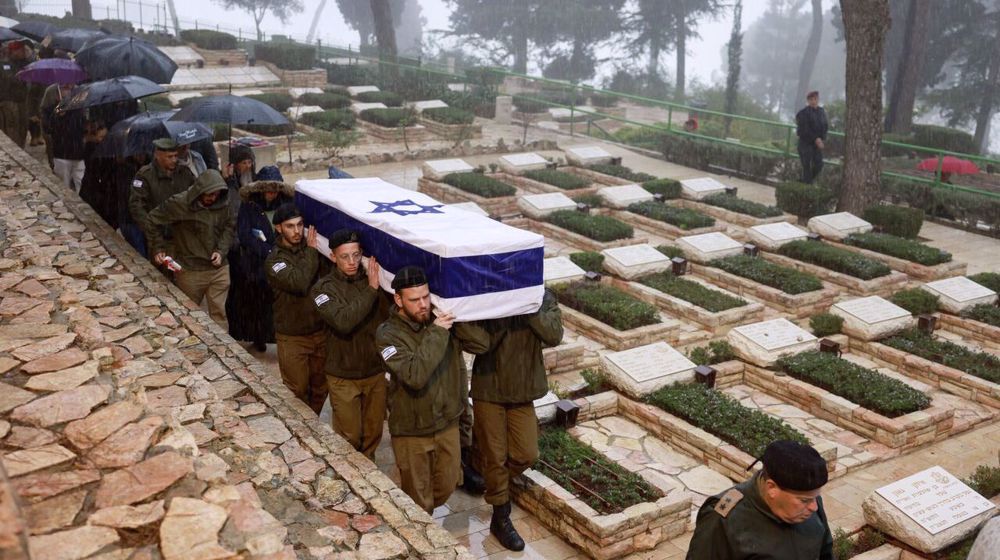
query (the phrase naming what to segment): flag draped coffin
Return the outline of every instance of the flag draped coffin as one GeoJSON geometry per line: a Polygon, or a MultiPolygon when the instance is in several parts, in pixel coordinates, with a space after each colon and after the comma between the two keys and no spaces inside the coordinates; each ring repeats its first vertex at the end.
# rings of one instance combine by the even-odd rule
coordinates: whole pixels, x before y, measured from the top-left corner
{"type": "Polygon", "coordinates": [[[540,306],[544,288],[543,278],[544,238],[537,234],[518,229],[461,209],[449,208],[424,194],[399,187],[377,178],[328,180],[301,180],[296,183],[295,200],[307,224],[315,226],[319,235],[326,238],[339,229],[353,229],[361,235],[363,254],[377,258],[381,268],[379,281],[382,288],[392,293],[390,285],[396,272],[405,265],[421,266],[426,272],[434,306],[454,314],[458,321],[467,321],[504,317],[535,312],[540,306]]]}

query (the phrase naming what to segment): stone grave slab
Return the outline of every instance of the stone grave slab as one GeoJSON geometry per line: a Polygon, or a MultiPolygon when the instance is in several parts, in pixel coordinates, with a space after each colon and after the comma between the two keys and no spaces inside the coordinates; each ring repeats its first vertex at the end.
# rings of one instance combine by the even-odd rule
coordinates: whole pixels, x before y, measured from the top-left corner
{"type": "Polygon", "coordinates": [[[864,500],[862,507],[866,522],[924,553],[936,552],[962,539],[976,531],[996,513],[996,506],[940,466],[935,466],[877,489],[864,500]]]}
{"type": "Polygon", "coordinates": [[[749,324],[734,328],[727,334],[727,340],[741,359],[761,367],[771,367],[779,358],[818,348],[817,337],[783,318],[749,324]]]}
{"type": "MultiPolygon", "coordinates": [[[[251,88],[252,89],[240,89],[232,91],[232,95],[238,96],[242,96],[259,95],[264,94],[264,90],[251,88]]],[[[220,76],[225,76],[224,74],[220,74],[220,76]]]]}
{"type": "Polygon", "coordinates": [[[167,95],[168,99],[173,106],[179,105],[182,100],[190,98],[202,97],[202,94],[198,92],[172,92],[167,95]]]}
{"type": "Polygon", "coordinates": [[[571,165],[585,166],[599,164],[609,164],[614,156],[599,146],[575,146],[566,148],[565,152],[567,160],[571,165]]]}
{"type": "Polygon", "coordinates": [[[423,100],[409,103],[407,105],[412,108],[418,113],[421,113],[424,109],[441,108],[448,108],[448,104],[441,100],[423,100]]]}
{"type": "Polygon", "coordinates": [[[783,245],[790,242],[798,240],[803,240],[808,238],[808,232],[794,225],[787,222],[777,222],[773,223],[754,226],[747,229],[747,233],[749,240],[764,250],[774,251],[783,245]]]}
{"type": "Polygon", "coordinates": [[[603,187],[597,190],[597,194],[611,206],[623,209],[634,203],[645,202],[654,200],[654,195],[637,184],[630,184],[628,185],[603,187]]]}
{"type": "Polygon", "coordinates": [[[157,48],[179,66],[196,65],[199,61],[204,62],[204,58],[200,55],[189,46],[161,46],[157,48]]]}
{"type": "Polygon", "coordinates": [[[324,93],[322,89],[318,87],[293,87],[288,90],[290,95],[294,98],[298,98],[305,94],[313,93],[314,94],[319,94],[324,93]]]}
{"type": "Polygon", "coordinates": [[[354,113],[359,114],[365,110],[372,109],[384,109],[389,108],[383,103],[380,102],[376,103],[352,103],[351,108],[354,113]]]}
{"type": "Polygon", "coordinates": [[[288,114],[291,118],[296,119],[300,118],[301,116],[305,114],[324,111],[321,106],[309,105],[307,106],[294,106],[289,108],[288,114]]]}
{"type": "Polygon", "coordinates": [[[726,189],[726,185],[711,177],[701,177],[703,178],[686,179],[680,181],[682,189],[681,190],[682,197],[695,200],[699,200],[715,194],[725,193],[726,189]]]}
{"type": "Polygon", "coordinates": [[[500,167],[505,171],[512,174],[520,174],[526,171],[533,170],[544,169],[548,163],[547,159],[536,153],[531,152],[527,153],[511,154],[500,156],[499,161],[500,167]]]}
{"type": "Polygon", "coordinates": [[[663,341],[622,351],[602,354],[601,359],[602,366],[608,375],[609,381],[619,389],[632,397],[639,398],[667,385],[679,382],[688,382],[693,380],[696,365],[681,353],[663,341]]]}
{"type": "Polygon", "coordinates": [[[970,307],[981,304],[994,304],[997,300],[997,293],[990,289],[975,282],[964,276],[959,276],[951,278],[929,282],[921,286],[925,290],[939,297],[939,304],[942,309],[951,313],[958,314],[970,307]]]}
{"type": "Polygon", "coordinates": [[[440,181],[445,176],[452,173],[465,173],[474,171],[476,167],[461,159],[445,159],[443,160],[433,160],[424,162],[421,167],[424,176],[433,180],[440,181]]]}
{"type": "Polygon", "coordinates": [[[544,424],[554,421],[556,413],[556,404],[560,399],[554,392],[550,391],[547,394],[533,402],[535,410],[539,423],[544,424]]]}
{"type": "Polygon", "coordinates": [[[468,86],[464,83],[450,83],[446,85],[450,91],[459,92],[464,92],[468,86]]]}
{"type": "Polygon", "coordinates": [[[576,203],[565,194],[557,192],[522,196],[518,198],[517,205],[525,215],[534,219],[541,219],[553,212],[561,210],[572,210],[576,208],[576,203]]]}
{"type": "Polygon", "coordinates": [[[604,267],[618,276],[628,280],[632,280],[642,276],[668,270],[671,266],[671,259],[647,243],[606,249],[601,252],[605,256],[604,267]]]}
{"type": "Polygon", "coordinates": [[[546,285],[570,282],[583,279],[585,275],[585,271],[566,256],[558,256],[544,259],[543,264],[543,278],[546,285]]]}
{"type": "Polygon", "coordinates": [[[548,110],[550,117],[554,119],[569,119],[580,115],[580,111],[573,111],[567,108],[559,107],[550,107],[548,110]]]}
{"type": "Polygon", "coordinates": [[[850,336],[867,341],[876,340],[890,335],[915,325],[916,320],[910,312],[879,296],[870,296],[836,303],[830,309],[830,313],[843,318],[843,331],[850,336]]]}
{"type": "Polygon", "coordinates": [[[720,232],[712,232],[698,235],[681,237],[677,239],[677,245],[682,249],[689,260],[699,263],[705,263],[714,259],[741,254],[743,250],[743,244],[720,232]]]}
{"type": "Polygon", "coordinates": [[[465,202],[459,203],[445,205],[446,208],[451,208],[458,209],[469,212],[488,217],[489,213],[482,209],[479,205],[474,202],[465,202]]]}
{"type": "Polygon", "coordinates": [[[838,241],[843,239],[849,235],[855,233],[864,233],[872,231],[873,227],[870,223],[848,212],[840,212],[838,213],[828,214],[812,217],[807,224],[808,229],[824,238],[838,241]]]}
{"type": "Polygon", "coordinates": [[[366,86],[351,86],[347,87],[347,92],[351,97],[355,97],[362,93],[373,92],[377,92],[381,90],[378,87],[373,85],[366,86]]]}

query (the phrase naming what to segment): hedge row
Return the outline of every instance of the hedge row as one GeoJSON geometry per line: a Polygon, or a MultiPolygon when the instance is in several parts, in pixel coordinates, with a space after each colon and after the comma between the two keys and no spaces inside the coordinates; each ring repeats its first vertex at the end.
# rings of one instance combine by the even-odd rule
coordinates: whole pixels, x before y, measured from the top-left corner
{"type": "Polygon", "coordinates": [[[362,103],[382,103],[389,107],[402,107],[404,100],[399,94],[388,91],[372,91],[368,92],[362,92],[355,97],[362,103]]]}
{"type": "Polygon", "coordinates": [[[879,231],[907,239],[915,239],[919,233],[923,222],[923,210],[891,205],[878,205],[866,209],[863,214],[863,219],[873,224],[879,231]]]}
{"type": "Polygon", "coordinates": [[[545,183],[566,190],[572,190],[589,187],[591,183],[588,179],[569,173],[552,169],[540,169],[538,170],[531,170],[524,172],[524,176],[530,179],[545,183]]]}
{"type": "Polygon", "coordinates": [[[354,113],[350,110],[346,109],[331,109],[318,112],[306,113],[299,116],[298,120],[304,124],[323,130],[331,131],[336,130],[349,130],[353,128],[356,122],[354,113]]]}
{"type": "Polygon", "coordinates": [[[315,63],[316,51],[315,47],[288,42],[273,42],[257,43],[254,48],[254,55],[257,60],[271,62],[279,68],[286,70],[305,70],[313,68],[315,63]]]}
{"type": "Polygon", "coordinates": [[[499,197],[512,196],[516,194],[516,188],[491,177],[478,173],[454,173],[446,175],[443,179],[443,182],[467,192],[486,198],[495,198],[499,197]]]}
{"type": "Polygon", "coordinates": [[[708,346],[696,347],[690,350],[688,357],[691,361],[697,365],[712,365],[723,362],[736,359],[737,357],[730,344],[724,340],[717,340],[709,342],[708,346]]]}
{"type": "Polygon", "coordinates": [[[332,109],[340,109],[349,108],[352,103],[351,99],[347,96],[335,93],[327,92],[321,93],[307,93],[303,94],[298,98],[298,102],[302,105],[312,105],[321,107],[325,110],[332,109]]]}
{"type": "Polygon", "coordinates": [[[356,86],[371,85],[375,80],[374,76],[375,72],[373,68],[356,64],[344,65],[331,64],[326,66],[327,78],[327,83],[348,86],[356,86]]]}
{"type": "Polygon", "coordinates": [[[988,304],[981,304],[970,307],[962,312],[962,316],[977,321],[994,326],[1000,327],[1000,307],[988,304]]]}
{"type": "Polygon", "coordinates": [[[912,128],[913,132],[913,144],[950,151],[971,154],[980,153],[972,135],[967,132],[953,128],[931,125],[913,124],[912,128]]]}
{"type": "Polygon", "coordinates": [[[676,207],[653,201],[648,201],[630,204],[626,210],[631,212],[687,230],[708,227],[715,225],[715,219],[694,210],[676,207]]]}
{"type": "Polygon", "coordinates": [[[905,352],[913,354],[925,359],[942,364],[994,383],[1000,383],[1000,359],[992,354],[970,350],[966,347],[941,339],[937,339],[925,332],[915,328],[903,331],[885,339],[880,340],[881,343],[905,352]]]}
{"type": "Polygon", "coordinates": [[[1000,293],[1000,273],[989,272],[985,272],[968,276],[969,279],[998,293],[1000,293]]]}
{"type": "Polygon", "coordinates": [[[913,240],[889,234],[871,233],[855,233],[844,239],[844,243],[920,264],[931,266],[952,261],[952,254],[913,240]]]}
{"type": "Polygon", "coordinates": [[[677,384],[659,389],[646,398],[649,403],[667,412],[679,417],[735,446],[754,457],[759,457],[770,443],[777,440],[792,440],[808,445],[808,439],[786,423],[761,411],[745,407],[736,399],[720,391],[701,384],[677,384]]]}
{"type": "Polygon", "coordinates": [[[585,214],[574,210],[560,210],[547,215],[546,221],[552,224],[600,242],[607,242],[630,238],[634,236],[634,228],[610,216],[585,214]]]}
{"type": "MultiPolygon", "coordinates": [[[[707,171],[720,167],[734,171],[739,174],[760,182],[765,182],[781,168],[784,158],[780,155],[763,152],[733,144],[704,140],[665,132],[656,134],[660,150],[667,161],[707,171]]],[[[640,142],[644,143],[649,142],[640,137],[640,142]]]]}
{"type": "Polygon", "coordinates": [[[411,109],[397,108],[378,108],[374,109],[367,109],[361,112],[359,116],[364,120],[384,127],[393,128],[412,125],[415,121],[415,114],[411,109]]]}
{"type": "Polygon", "coordinates": [[[898,380],[872,369],[868,369],[830,353],[815,351],[810,351],[791,356],[780,358],[776,366],[791,376],[817,386],[859,405],[891,418],[896,417],[926,408],[930,405],[930,397],[898,380]]]}
{"type": "Polygon", "coordinates": [[[642,183],[655,180],[657,177],[646,173],[636,172],[628,167],[620,165],[604,164],[593,164],[586,167],[589,169],[596,172],[620,178],[638,183],[642,183]]]}
{"type": "Polygon", "coordinates": [[[203,29],[199,29],[193,30],[190,29],[186,30],[182,30],[180,35],[182,40],[188,43],[192,43],[199,48],[209,50],[231,50],[237,48],[237,38],[230,34],[213,30],[203,29]]]}
{"type": "Polygon", "coordinates": [[[868,280],[891,274],[891,269],[882,262],[868,258],[848,250],[809,240],[797,240],[782,245],[778,250],[779,254],[804,262],[809,263],[864,280],[868,280]]]}
{"type": "Polygon", "coordinates": [[[686,257],[682,249],[678,247],[669,245],[660,245],[655,248],[661,253],[672,259],[675,258],[686,258],[686,257]]]}
{"type": "Polygon", "coordinates": [[[422,116],[433,121],[448,125],[469,125],[473,123],[475,119],[475,114],[464,109],[453,107],[441,107],[435,108],[423,109],[422,116]]]}
{"type": "Polygon", "coordinates": [[[598,252],[587,251],[571,253],[569,257],[572,262],[584,270],[590,272],[601,272],[603,268],[603,263],[605,259],[604,255],[598,252]]]}
{"type": "Polygon", "coordinates": [[[723,270],[727,272],[780,290],[786,293],[794,295],[822,289],[822,282],[813,275],[767,261],[760,258],[756,258],[745,255],[737,255],[711,261],[709,265],[723,270]]]}
{"type": "Polygon", "coordinates": [[[666,199],[675,199],[680,197],[682,189],[680,182],[672,179],[654,179],[642,183],[642,187],[647,191],[655,195],[660,194],[666,199]]]}
{"type": "Polygon", "coordinates": [[[829,313],[820,313],[811,316],[809,322],[810,328],[815,336],[820,337],[824,337],[840,333],[843,325],[843,317],[829,313]]]}
{"type": "Polygon", "coordinates": [[[660,316],[656,307],[640,300],[625,292],[613,287],[593,282],[578,281],[570,283],[557,285],[552,288],[561,303],[619,330],[624,331],[661,322],[660,316]]]}
{"type": "Polygon", "coordinates": [[[823,186],[793,182],[784,182],[777,186],[775,192],[777,207],[784,211],[805,219],[828,213],[832,210],[836,197],[834,193],[823,186]]]}
{"type": "Polygon", "coordinates": [[[990,228],[989,234],[1000,237],[1000,199],[973,193],[950,190],[946,188],[935,188],[931,185],[893,177],[883,177],[883,190],[894,202],[906,204],[912,208],[918,208],[927,215],[956,221],[980,233],[984,232],[978,225],[987,224],[990,228]]]}
{"type": "Polygon", "coordinates": [[[913,315],[929,314],[937,311],[938,305],[939,297],[925,290],[918,288],[900,290],[895,293],[889,298],[892,303],[908,311],[913,315]]]}
{"type": "Polygon", "coordinates": [[[701,284],[685,278],[676,276],[669,272],[661,272],[638,278],[640,283],[659,291],[681,299],[714,313],[748,305],[745,300],[708,288],[701,284]]]}
{"type": "Polygon", "coordinates": [[[782,215],[782,210],[775,206],[769,206],[722,193],[717,193],[700,200],[700,202],[735,212],[759,218],[777,217],[782,215]]]}

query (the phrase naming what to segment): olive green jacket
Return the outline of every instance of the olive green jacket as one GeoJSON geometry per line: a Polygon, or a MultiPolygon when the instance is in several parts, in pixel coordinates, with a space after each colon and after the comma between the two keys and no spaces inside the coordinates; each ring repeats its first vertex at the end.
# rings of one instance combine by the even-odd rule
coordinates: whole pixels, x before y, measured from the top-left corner
{"type": "Polygon", "coordinates": [[[174,173],[170,176],[158,166],[155,161],[141,167],[136,174],[129,189],[128,209],[134,222],[149,236],[147,221],[148,213],[172,196],[184,192],[194,184],[195,176],[187,167],[178,165],[174,173]]]}
{"type": "Polygon", "coordinates": [[[398,307],[392,306],[389,319],[380,325],[376,334],[376,346],[391,376],[389,391],[389,429],[392,436],[428,436],[447,428],[459,419],[467,401],[467,372],[462,354],[462,350],[477,355],[488,350],[490,336],[481,328],[469,323],[456,323],[450,331],[433,324],[426,325],[413,322],[399,313],[398,307]]]}
{"type": "Polygon", "coordinates": [[[286,247],[279,241],[273,247],[265,261],[265,273],[273,294],[273,308],[275,332],[282,335],[297,336],[311,335],[323,329],[325,325],[309,295],[312,286],[329,271],[330,261],[315,249],[306,245],[304,241],[295,247],[286,247]]]}
{"type": "Polygon", "coordinates": [[[217,173],[203,173],[190,188],[169,198],[150,212],[146,219],[148,227],[147,238],[151,255],[168,249],[161,233],[163,226],[171,226],[173,237],[170,243],[170,256],[180,263],[185,270],[201,271],[217,269],[211,262],[211,253],[218,252],[222,258],[222,266],[226,266],[226,256],[233,239],[235,230],[235,218],[229,210],[228,187],[222,182],[223,191],[211,207],[203,207],[197,197],[220,187],[213,179],[221,179],[217,173]]]}
{"type": "Polygon", "coordinates": [[[772,513],[758,490],[759,473],[750,479],[721,494],[707,499],[701,507],[697,515],[696,527],[689,546],[686,560],[833,560],[832,546],[833,540],[821,499],[817,497],[818,509],[808,520],[798,524],[789,524],[781,520],[772,513]],[[740,494],[732,494],[734,489],[740,494]]]}
{"type": "Polygon", "coordinates": [[[389,295],[378,288],[370,288],[365,270],[361,266],[354,277],[348,277],[334,266],[330,273],[316,283],[310,293],[315,309],[327,327],[325,374],[347,379],[361,379],[376,375],[384,375],[385,367],[375,347],[375,334],[377,327],[389,317],[389,295]]]}
{"type": "Polygon", "coordinates": [[[562,341],[563,328],[559,306],[554,294],[546,289],[541,308],[534,314],[479,322],[480,326],[490,334],[490,351],[476,357],[473,365],[471,397],[475,400],[501,404],[513,404],[528,403],[545,395],[548,390],[542,351],[544,347],[556,346],[562,341]]]}

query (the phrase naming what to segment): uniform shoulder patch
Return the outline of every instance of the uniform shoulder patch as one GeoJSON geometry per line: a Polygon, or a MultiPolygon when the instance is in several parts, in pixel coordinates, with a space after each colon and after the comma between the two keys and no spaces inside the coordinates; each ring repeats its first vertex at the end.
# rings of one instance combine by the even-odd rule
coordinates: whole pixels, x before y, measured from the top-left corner
{"type": "Polygon", "coordinates": [[[381,350],[381,354],[383,361],[387,361],[389,359],[397,353],[397,349],[393,346],[388,346],[381,350]]]}
{"type": "Polygon", "coordinates": [[[326,294],[318,294],[314,299],[314,301],[317,306],[321,306],[329,301],[330,297],[326,294]]]}
{"type": "Polygon", "coordinates": [[[286,263],[282,261],[277,261],[279,262],[275,262],[272,266],[273,273],[277,273],[286,268],[287,268],[287,264],[286,263]]]}
{"type": "Polygon", "coordinates": [[[740,491],[735,488],[732,488],[723,495],[719,500],[714,509],[718,514],[724,518],[726,518],[735,506],[743,499],[744,495],[740,491]]]}
{"type": "Polygon", "coordinates": [[[132,183],[132,187],[135,188],[142,188],[143,186],[143,181],[140,179],[134,179],[132,183]]]}

